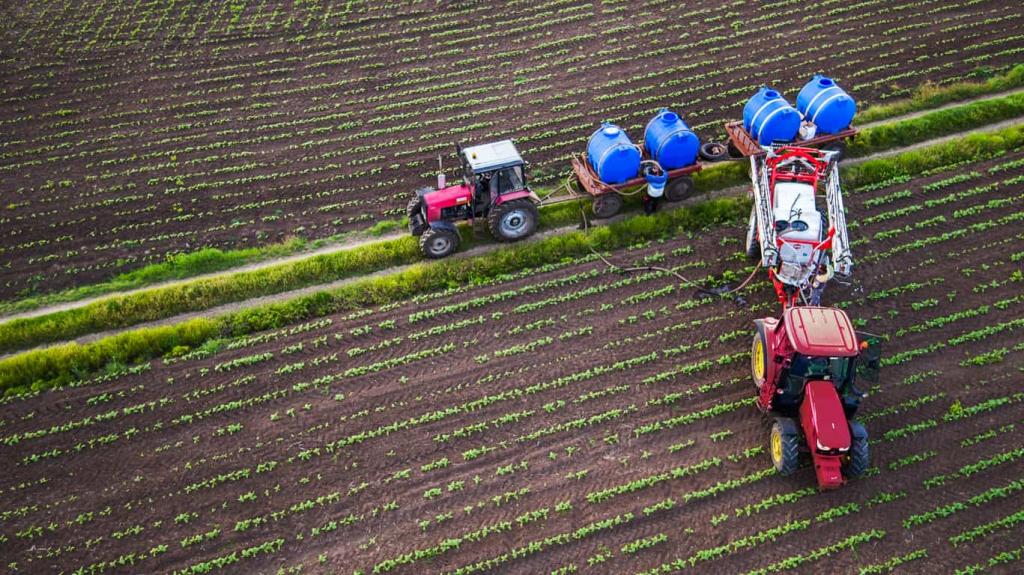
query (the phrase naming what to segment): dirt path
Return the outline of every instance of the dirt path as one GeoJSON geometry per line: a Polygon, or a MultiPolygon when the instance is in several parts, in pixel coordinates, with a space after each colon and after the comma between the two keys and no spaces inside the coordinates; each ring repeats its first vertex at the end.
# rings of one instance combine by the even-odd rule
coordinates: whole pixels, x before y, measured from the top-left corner
{"type": "MultiPolygon", "coordinates": [[[[83,344],[136,329],[171,325],[199,317],[209,317],[232,312],[249,307],[280,302],[322,291],[336,289],[367,278],[399,273],[419,264],[418,263],[384,269],[369,275],[359,276],[235,302],[203,310],[173,316],[124,328],[89,334],[75,339],[52,343],[8,354],[0,355],[1,359],[22,353],[72,342],[83,344]]],[[[374,239],[369,239],[326,246],[315,251],[254,263],[227,271],[196,276],[192,278],[161,283],[143,288],[54,305],[5,317],[4,321],[39,316],[77,308],[108,299],[164,287],[189,283],[196,280],[229,275],[241,272],[262,269],[319,255],[335,253],[401,237],[402,233],[374,239]]],[[[864,157],[845,160],[844,165],[857,165],[870,160],[887,157],[951,141],[971,134],[991,132],[1024,123],[1024,116],[955,134],[925,141],[905,147],[880,152],[864,157]]],[[[711,199],[737,196],[746,193],[748,187],[741,185],[714,191],[709,194],[702,194],[670,207],[674,209],[711,199]]],[[[503,244],[492,243],[476,247],[452,257],[470,257],[488,253],[500,248],[503,244]]],[[[537,233],[529,241],[535,241],[576,229],[578,226],[566,226],[537,233]]],[[[595,226],[622,220],[628,214],[622,214],[607,220],[594,222],[595,226]]],[[[572,200],[572,198],[555,197],[547,203],[558,203],[572,200]]],[[[916,113],[888,120],[896,121],[920,115],[916,113]]],[[[1014,91],[994,96],[993,98],[1018,92],[1014,91]]]]}

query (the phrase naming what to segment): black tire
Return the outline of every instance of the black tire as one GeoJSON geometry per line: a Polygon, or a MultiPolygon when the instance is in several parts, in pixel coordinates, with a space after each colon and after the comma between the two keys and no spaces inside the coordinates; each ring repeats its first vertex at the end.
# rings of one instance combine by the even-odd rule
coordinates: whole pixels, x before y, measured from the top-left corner
{"type": "Polygon", "coordinates": [[[769,451],[775,468],[779,474],[785,476],[791,475],[799,469],[800,434],[795,420],[788,418],[777,418],[771,430],[770,447],[769,451]]]}
{"type": "Polygon", "coordinates": [[[756,390],[760,391],[766,380],[768,367],[768,360],[769,352],[764,327],[762,322],[758,321],[755,324],[755,332],[753,336],[751,351],[751,374],[753,383],[756,390]]]}
{"type": "Polygon", "coordinates": [[[664,197],[666,201],[673,202],[680,202],[690,197],[694,191],[694,184],[692,178],[688,176],[682,176],[669,181],[665,188],[664,197]]]}
{"type": "Polygon", "coordinates": [[[420,237],[420,249],[424,256],[430,259],[440,259],[448,256],[456,251],[460,242],[460,238],[458,234],[449,230],[436,228],[427,228],[420,237]]]}
{"type": "Polygon", "coordinates": [[[409,222],[408,224],[410,232],[413,236],[418,236],[422,234],[425,228],[425,224],[424,217],[422,213],[422,199],[419,195],[409,200],[406,211],[409,222]]]}
{"type": "Polygon", "coordinates": [[[730,156],[728,146],[725,144],[718,142],[709,142],[704,144],[700,147],[699,154],[701,159],[711,162],[716,162],[728,160],[730,156]]]}
{"type": "Polygon", "coordinates": [[[539,214],[536,206],[531,200],[523,198],[507,202],[492,209],[488,215],[488,222],[491,234],[497,240],[501,242],[509,242],[521,240],[533,234],[536,230],[539,219],[539,214]]]}
{"type": "Polygon", "coordinates": [[[854,478],[862,476],[867,470],[870,464],[869,445],[867,432],[863,425],[855,421],[850,421],[851,444],[846,463],[842,467],[842,472],[845,478],[854,478]]]}
{"type": "Polygon", "coordinates": [[[846,154],[847,146],[847,141],[839,141],[837,142],[831,143],[824,146],[823,149],[830,151],[834,151],[839,153],[834,157],[834,161],[840,161],[845,158],[846,154]]]}
{"type": "Polygon", "coordinates": [[[608,192],[594,197],[592,204],[592,209],[595,217],[600,219],[609,218],[617,214],[620,210],[623,204],[623,199],[618,193],[608,192]]]}

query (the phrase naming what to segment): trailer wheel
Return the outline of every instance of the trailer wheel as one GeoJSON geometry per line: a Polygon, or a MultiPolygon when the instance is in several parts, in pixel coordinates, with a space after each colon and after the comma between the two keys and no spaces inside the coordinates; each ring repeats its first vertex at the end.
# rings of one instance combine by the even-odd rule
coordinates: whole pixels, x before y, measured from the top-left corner
{"type": "Polygon", "coordinates": [[[488,222],[492,236],[500,242],[510,242],[520,240],[533,234],[537,227],[539,215],[536,205],[528,199],[516,199],[500,205],[492,209],[488,215],[488,222]]]}
{"type": "Polygon", "coordinates": [[[719,142],[709,142],[701,145],[699,152],[699,156],[704,160],[711,162],[717,162],[729,159],[729,151],[727,145],[719,142]]]}
{"type": "Polygon", "coordinates": [[[770,438],[770,451],[774,467],[780,475],[787,476],[793,474],[799,467],[799,450],[800,436],[798,428],[794,420],[789,418],[778,418],[772,428],[770,438]]]}
{"type": "Polygon", "coordinates": [[[594,197],[592,204],[592,209],[595,217],[600,219],[612,217],[619,212],[623,204],[623,198],[617,193],[608,192],[594,197]]]}
{"type": "Polygon", "coordinates": [[[768,354],[767,341],[763,325],[759,321],[755,325],[756,330],[753,338],[751,352],[751,373],[754,386],[759,391],[765,383],[768,369],[768,354]]]}
{"type": "Polygon", "coordinates": [[[866,430],[860,422],[850,421],[851,440],[851,444],[849,452],[848,461],[843,465],[842,470],[844,476],[848,478],[854,478],[862,476],[867,470],[870,464],[868,441],[868,435],[866,430]]]}
{"type": "Polygon", "coordinates": [[[449,230],[436,228],[427,228],[420,237],[420,249],[424,256],[431,259],[441,259],[455,252],[459,244],[460,239],[457,233],[449,230]]]}
{"type": "Polygon", "coordinates": [[[683,176],[669,181],[666,186],[664,194],[665,199],[670,202],[678,202],[687,199],[692,195],[694,188],[694,184],[692,178],[688,176],[683,176]]]}
{"type": "Polygon", "coordinates": [[[409,222],[408,224],[410,232],[413,236],[418,236],[423,233],[425,226],[422,215],[422,199],[419,195],[409,200],[406,210],[409,222]]]}

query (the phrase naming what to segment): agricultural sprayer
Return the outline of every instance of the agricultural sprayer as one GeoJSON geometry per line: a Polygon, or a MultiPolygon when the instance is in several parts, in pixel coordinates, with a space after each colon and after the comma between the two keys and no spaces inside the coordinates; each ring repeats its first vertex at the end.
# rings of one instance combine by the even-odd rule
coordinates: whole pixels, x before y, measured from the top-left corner
{"type": "Polygon", "coordinates": [[[744,245],[749,256],[765,268],[783,310],[781,317],[756,319],[751,352],[751,370],[759,409],[774,418],[769,444],[773,465],[783,476],[797,471],[801,454],[809,453],[819,487],[831,490],[864,473],[870,463],[867,429],[853,418],[865,393],[856,386],[857,379],[877,383],[880,360],[880,338],[856,331],[844,310],[819,306],[822,292],[833,276],[850,277],[854,263],[849,240],[838,163],[847,139],[857,134],[849,125],[854,115],[853,101],[828,78],[816,77],[801,90],[795,110],[776,91],[764,88],[746,104],[743,123],[727,124],[731,149],[749,158],[752,206],[744,245]],[[786,139],[801,129],[809,136],[797,145],[777,142],[776,133],[786,139]],[[810,117],[815,123],[808,130],[805,124],[810,117]]]}

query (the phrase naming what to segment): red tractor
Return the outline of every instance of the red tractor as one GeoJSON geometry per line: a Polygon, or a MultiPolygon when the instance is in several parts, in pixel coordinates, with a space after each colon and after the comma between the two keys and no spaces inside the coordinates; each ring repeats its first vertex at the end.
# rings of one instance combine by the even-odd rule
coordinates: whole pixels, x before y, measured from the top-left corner
{"type": "Polygon", "coordinates": [[[861,400],[866,394],[855,387],[856,377],[877,383],[880,353],[879,339],[874,336],[856,333],[846,313],[840,309],[807,306],[786,308],[780,320],[771,317],[757,320],[751,355],[753,380],[757,391],[757,407],[775,418],[770,441],[770,452],[775,468],[785,476],[797,471],[800,453],[809,451],[820,489],[833,489],[842,485],[845,478],[857,477],[864,473],[869,465],[868,436],[864,427],[853,419],[861,400]]]}
{"type": "Polygon", "coordinates": [[[525,163],[510,139],[497,142],[463,148],[456,144],[457,154],[461,162],[462,182],[456,185],[445,187],[443,174],[439,175],[438,189],[425,188],[418,190],[408,205],[409,230],[413,236],[420,236],[420,249],[426,257],[436,259],[448,256],[457,249],[460,239],[455,223],[464,220],[486,219],[493,237],[499,241],[510,242],[526,238],[536,231],[539,219],[537,205],[539,199],[526,185],[525,163]]]}

